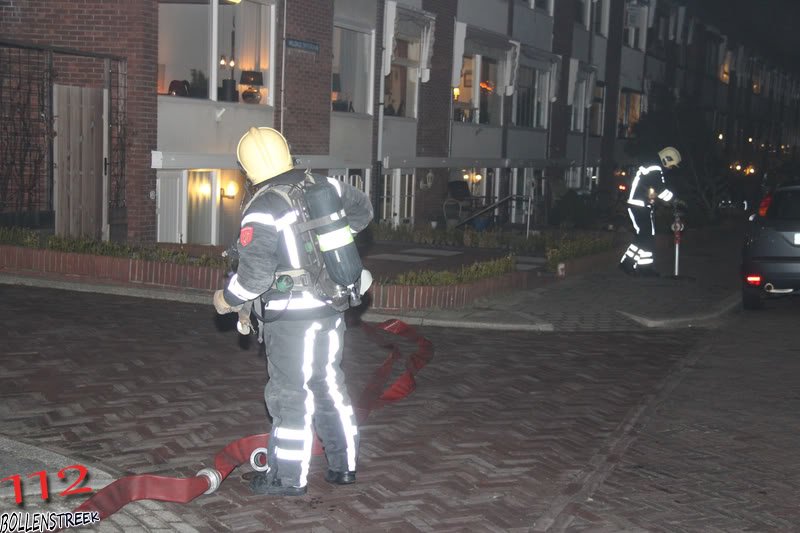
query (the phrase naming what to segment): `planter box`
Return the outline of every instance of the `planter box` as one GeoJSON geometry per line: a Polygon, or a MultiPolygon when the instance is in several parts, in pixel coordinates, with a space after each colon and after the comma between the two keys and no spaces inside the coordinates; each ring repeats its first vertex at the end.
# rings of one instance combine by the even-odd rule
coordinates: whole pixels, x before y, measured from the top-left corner
{"type": "MultiPolygon", "coordinates": [[[[147,261],[136,259],[81,254],[12,246],[0,245],[0,271],[11,274],[53,277],[90,283],[95,282],[147,287],[161,287],[171,289],[190,289],[213,291],[224,286],[226,272],[220,268],[147,261]]],[[[506,291],[531,287],[536,274],[531,272],[513,272],[505,275],[473,282],[449,286],[415,286],[374,284],[368,291],[372,298],[371,308],[378,310],[444,309],[463,308],[478,299],[506,291]]],[[[565,262],[566,275],[578,274],[619,257],[621,252],[615,251],[575,259],[565,262]]]]}
{"type": "Polygon", "coordinates": [[[225,271],[218,268],[155,262],[136,259],[81,254],[12,246],[0,245],[0,270],[9,273],[23,275],[54,276],[83,281],[96,281],[144,286],[183,289],[215,290],[223,286],[225,271]]]}
{"type": "Polygon", "coordinates": [[[368,291],[372,298],[370,308],[389,311],[396,310],[425,309],[436,308],[443,309],[462,308],[478,299],[501,292],[514,289],[523,289],[529,286],[532,276],[531,272],[513,272],[505,275],[469,283],[446,286],[423,286],[374,284],[368,291]]]}

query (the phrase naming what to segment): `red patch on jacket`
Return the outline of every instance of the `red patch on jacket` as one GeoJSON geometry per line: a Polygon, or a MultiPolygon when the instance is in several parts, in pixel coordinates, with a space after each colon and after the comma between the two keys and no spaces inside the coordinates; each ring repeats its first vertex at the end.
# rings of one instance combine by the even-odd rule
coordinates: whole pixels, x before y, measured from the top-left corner
{"type": "Polygon", "coordinates": [[[246,227],[241,229],[240,233],[239,240],[242,246],[246,246],[252,242],[253,236],[253,227],[246,227]]]}

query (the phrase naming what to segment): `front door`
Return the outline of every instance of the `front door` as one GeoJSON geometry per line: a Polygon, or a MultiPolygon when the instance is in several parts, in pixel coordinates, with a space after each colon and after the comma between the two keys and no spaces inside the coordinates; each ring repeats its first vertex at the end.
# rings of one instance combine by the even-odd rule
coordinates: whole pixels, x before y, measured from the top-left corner
{"type": "Polygon", "coordinates": [[[381,193],[380,220],[391,223],[394,228],[402,224],[413,224],[414,220],[415,186],[416,181],[414,173],[403,173],[402,169],[394,169],[387,173],[382,175],[381,184],[381,193]]]}
{"type": "Polygon", "coordinates": [[[104,152],[107,141],[107,129],[104,124],[107,114],[103,89],[54,85],[54,130],[55,134],[54,153],[54,191],[55,231],[57,235],[73,237],[86,237],[92,239],[99,239],[104,236],[103,215],[105,167],[103,163],[107,156],[104,152]]]}

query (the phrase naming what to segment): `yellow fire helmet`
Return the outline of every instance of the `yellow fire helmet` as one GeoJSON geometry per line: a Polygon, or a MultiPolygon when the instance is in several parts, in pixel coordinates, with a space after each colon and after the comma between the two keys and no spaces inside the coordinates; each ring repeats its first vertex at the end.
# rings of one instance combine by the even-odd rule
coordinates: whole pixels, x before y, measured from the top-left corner
{"type": "Polygon", "coordinates": [[[663,165],[668,168],[677,167],[680,163],[682,159],[680,153],[676,148],[670,146],[665,148],[658,152],[659,157],[663,165]]]}
{"type": "Polygon", "coordinates": [[[251,127],[241,138],[237,147],[237,158],[242,167],[247,174],[249,180],[254,184],[258,184],[292,169],[294,166],[287,142],[281,133],[274,129],[266,127],[251,127]]]}

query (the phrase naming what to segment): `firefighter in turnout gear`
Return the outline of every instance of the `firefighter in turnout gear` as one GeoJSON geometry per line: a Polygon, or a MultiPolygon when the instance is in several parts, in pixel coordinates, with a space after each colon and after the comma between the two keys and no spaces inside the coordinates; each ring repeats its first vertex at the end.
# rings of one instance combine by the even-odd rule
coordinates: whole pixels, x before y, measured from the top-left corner
{"type": "Polygon", "coordinates": [[[276,129],[249,128],[238,144],[237,157],[254,189],[252,198],[244,210],[237,246],[239,266],[225,288],[214,293],[214,306],[219,314],[237,311],[246,301],[263,301],[263,329],[269,378],[264,394],[272,425],[264,469],[251,480],[250,489],[257,494],[288,496],[305,495],[315,430],[323,444],[328,464],[326,481],[336,484],[354,483],[359,437],[355,416],[340,366],[345,329],[344,308],[357,303],[366,286],[359,286],[366,277],[352,235],[364,229],[372,219],[373,210],[367,195],[358,189],[335,179],[295,169],[286,139],[276,129]]]}
{"type": "MultiPolygon", "coordinates": [[[[631,184],[629,196],[627,202],[627,208],[636,236],[623,255],[620,262],[620,268],[625,272],[632,275],[653,276],[659,275],[654,268],[655,229],[654,212],[656,201],[671,202],[674,198],[674,194],[667,188],[662,167],[657,165],[639,168],[631,184]]],[[[673,168],[678,166],[681,160],[679,151],[672,147],[665,147],[658,155],[664,168],[673,168]]]]}

